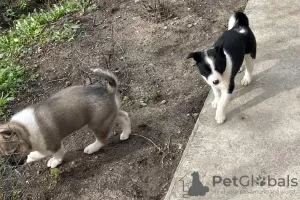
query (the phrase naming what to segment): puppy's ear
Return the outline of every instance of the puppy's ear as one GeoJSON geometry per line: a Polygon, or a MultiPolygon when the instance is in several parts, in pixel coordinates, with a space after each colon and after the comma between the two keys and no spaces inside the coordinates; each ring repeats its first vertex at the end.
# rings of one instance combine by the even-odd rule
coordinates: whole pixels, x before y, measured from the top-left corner
{"type": "Polygon", "coordinates": [[[199,62],[203,60],[202,53],[203,52],[191,52],[193,53],[189,53],[189,56],[188,54],[187,59],[193,58],[196,62],[199,62]]]}
{"type": "Polygon", "coordinates": [[[217,54],[224,56],[225,56],[223,47],[223,43],[221,43],[221,44],[214,47],[215,50],[217,54]]]}

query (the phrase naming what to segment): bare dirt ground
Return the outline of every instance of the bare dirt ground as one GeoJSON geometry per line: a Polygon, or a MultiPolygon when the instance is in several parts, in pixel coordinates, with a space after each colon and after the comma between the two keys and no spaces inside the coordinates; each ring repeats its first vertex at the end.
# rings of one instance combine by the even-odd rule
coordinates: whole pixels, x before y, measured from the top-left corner
{"type": "Polygon", "coordinates": [[[67,151],[64,162],[59,168],[59,177],[51,176],[46,166],[46,159],[25,167],[26,182],[21,183],[21,199],[118,199],[122,200],[133,199],[159,200],[164,197],[198,115],[209,90],[202,80],[192,61],[184,59],[189,52],[209,47],[221,32],[227,29],[227,21],[233,10],[243,10],[247,0],[208,1],[186,0],[168,0],[162,1],[164,6],[155,8],[153,1],[146,1],[149,6],[144,7],[142,2],[135,3],[134,0],[114,0],[108,1],[96,0],[99,10],[83,16],[71,16],[76,20],[80,20],[82,25],[80,34],[74,42],[63,44],[41,47],[34,56],[30,57],[23,61],[33,72],[41,75],[22,96],[14,107],[14,112],[28,105],[46,98],[51,94],[69,85],[84,85],[94,83],[98,80],[90,73],[89,68],[103,67],[112,71],[119,77],[120,85],[119,90],[123,99],[122,108],[129,113],[132,121],[132,133],[138,135],[132,135],[128,141],[119,141],[119,135],[112,136],[108,145],[94,155],[87,155],[83,154],[83,148],[95,139],[83,129],[64,140],[67,151]],[[153,145],[150,140],[158,146],[153,145]]]}

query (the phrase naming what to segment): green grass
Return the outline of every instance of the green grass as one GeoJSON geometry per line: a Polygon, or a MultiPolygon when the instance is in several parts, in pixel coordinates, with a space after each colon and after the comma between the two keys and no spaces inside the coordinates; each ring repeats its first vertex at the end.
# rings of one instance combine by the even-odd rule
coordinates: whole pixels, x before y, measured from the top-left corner
{"type": "Polygon", "coordinates": [[[24,66],[20,66],[19,61],[21,58],[29,54],[33,53],[34,48],[41,46],[47,43],[54,42],[72,41],[75,37],[78,29],[80,27],[78,22],[67,18],[65,16],[75,13],[83,14],[95,9],[97,7],[84,0],[67,0],[60,3],[61,4],[57,4],[46,10],[35,11],[26,15],[20,16],[20,18],[14,21],[14,26],[8,31],[0,35],[0,116],[5,120],[9,117],[10,113],[9,108],[9,103],[12,102],[22,87],[26,87],[27,82],[34,77],[30,76],[26,71],[24,66]],[[65,18],[63,22],[59,23],[63,18],[65,18]]]}
{"type": "Polygon", "coordinates": [[[61,179],[61,171],[57,168],[51,168],[50,171],[50,176],[57,184],[61,179]]]}
{"type": "Polygon", "coordinates": [[[11,198],[12,200],[16,200],[21,199],[22,195],[22,190],[18,189],[14,190],[12,192],[12,197],[11,198]]]}

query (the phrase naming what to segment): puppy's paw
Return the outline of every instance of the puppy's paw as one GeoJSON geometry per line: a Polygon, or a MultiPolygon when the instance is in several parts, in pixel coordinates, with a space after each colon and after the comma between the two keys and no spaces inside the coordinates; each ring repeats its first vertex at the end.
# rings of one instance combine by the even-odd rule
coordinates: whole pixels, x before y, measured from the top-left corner
{"type": "Polygon", "coordinates": [[[123,131],[120,135],[120,140],[127,140],[128,139],[130,134],[128,133],[124,133],[123,131]]]}
{"type": "Polygon", "coordinates": [[[212,106],[213,108],[217,108],[217,107],[219,100],[220,99],[214,99],[212,102],[212,106]]]}
{"type": "Polygon", "coordinates": [[[226,118],[225,114],[222,112],[216,112],[215,120],[216,120],[218,124],[220,124],[224,123],[224,122],[226,118]]]}
{"type": "Polygon", "coordinates": [[[41,159],[45,157],[46,156],[37,151],[34,151],[30,153],[27,157],[26,163],[30,163],[41,159]]]}
{"type": "Polygon", "coordinates": [[[35,152],[31,152],[27,157],[26,163],[30,163],[36,161],[37,160],[36,157],[36,152],[34,151],[35,152]]]}
{"type": "Polygon", "coordinates": [[[27,160],[26,158],[26,163],[30,163],[35,161],[37,160],[33,158],[28,155],[27,160]]]}
{"type": "Polygon", "coordinates": [[[243,76],[245,77],[241,80],[241,84],[244,86],[249,85],[251,82],[251,78],[248,76],[243,76]]]}
{"type": "Polygon", "coordinates": [[[98,151],[99,149],[100,151],[100,148],[104,146],[103,144],[98,141],[95,141],[95,142],[89,145],[84,149],[84,153],[88,154],[92,154],[98,151]]]}
{"type": "Polygon", "coordinates": [[[49,159],[47,163],[47,167],[54,168],[55,168],[62,163],[62,159],[57,159],[53,157],[49,159]]]}

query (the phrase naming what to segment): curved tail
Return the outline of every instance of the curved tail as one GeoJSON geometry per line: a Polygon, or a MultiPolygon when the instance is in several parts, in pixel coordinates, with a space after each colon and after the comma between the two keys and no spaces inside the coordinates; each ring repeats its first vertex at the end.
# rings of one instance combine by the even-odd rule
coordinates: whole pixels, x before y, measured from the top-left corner
{"type": "Polygon", "coordinates": [[[235,27],[244,26],[249,26],[249,22],[248,18],[245,13],[240,12],[236,12],[229,18],[228,25],[228,30],[229,30],[235,27]]]}
{"type": "Polygon", "coordinates": [[[116,76],[112,73],[108,71],[100,69],[101,68],[96,68],[98,69],[93,69],[93,71],[95,74],[96,75],[107,80],[108,82],[107,89],[109,93],[115,93],[117,91],[118,85],[118,81],[116,76]]]}

